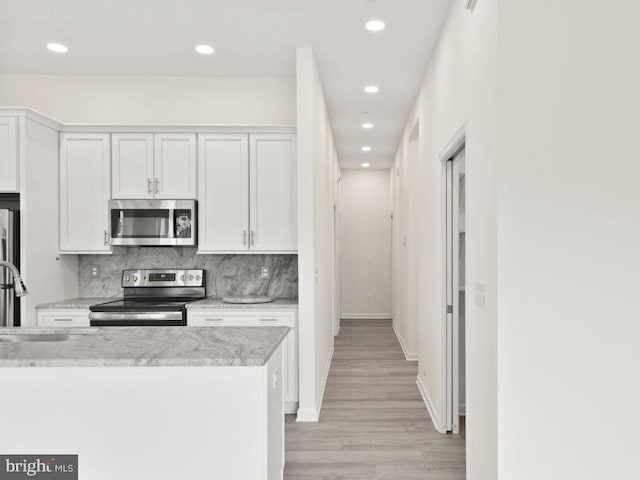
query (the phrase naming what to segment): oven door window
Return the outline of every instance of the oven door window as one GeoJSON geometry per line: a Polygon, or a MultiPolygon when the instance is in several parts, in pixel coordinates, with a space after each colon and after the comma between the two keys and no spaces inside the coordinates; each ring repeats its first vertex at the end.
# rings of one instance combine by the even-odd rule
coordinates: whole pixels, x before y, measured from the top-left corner
{"type": "Polygon", "coordinates": [[[111,211],[111,226],[112,238],[155,238],[160,239],[173,237],[172,221],[170,209],[115,209],[111,211]]]}

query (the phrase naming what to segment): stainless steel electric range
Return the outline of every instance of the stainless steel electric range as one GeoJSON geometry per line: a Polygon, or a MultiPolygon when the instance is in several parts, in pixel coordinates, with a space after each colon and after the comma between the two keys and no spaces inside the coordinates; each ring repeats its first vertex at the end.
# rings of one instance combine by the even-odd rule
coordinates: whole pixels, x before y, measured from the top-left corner
{"type": "Polygon", "coordinates": [[[138,269],[136,270],[124,270],[122,274],[123,299],[90,306],[90,326],[186,326],[186,304],[201,299],[205,297],[205,270],[155,269],[138,269]]]}

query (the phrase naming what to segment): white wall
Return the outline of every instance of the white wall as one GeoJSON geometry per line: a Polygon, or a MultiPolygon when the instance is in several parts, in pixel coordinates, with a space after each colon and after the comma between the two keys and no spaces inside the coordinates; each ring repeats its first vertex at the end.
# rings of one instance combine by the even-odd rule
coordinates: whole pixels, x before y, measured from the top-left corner
{"type": "Polygon", "coordinates": [[[62,123],[115,124],[172,124],[296,124],[296,86],[294,77],[159,77],[0,75],[0,106],[25,106],[36,110],[62,123]]]}
{"type": "MultiPolygon", "coordinates": [[[[444,167],[438,155],[466,121],[467,127],[467,284],[481,283],[486,286],[486,305],[483,309],[468,301],[466,314],[467,368],[466,410],[467,414],[467,475],[470,480],[494,480],[497,476],[497,394],[496,233],[495,190],[496,98],[497,0],[480,0],[472,12],[466,11],[461,0],[453,3],[412,113],[409,117],[393,166],[401,172],[396,187],[406,192],[395,195],[394,215],[404,218],[404,234],[411,240],[408,218],[415,214],[418,227],[416,236],[417,249],[407,261],[417,266],[418,288],[416,297],[419,322],[419,381],[426,392],[435,421],[442,423],[445,412],[443,330],[442,325],[445,309],[444,260],[445,254],[444,231],[444,167]],[[419,122],[418,140],[419,162],[417,168],[417,184],[413,189],[408,177],[412,176],[410,140],[415,123],[419,122]],[[411,207],[417,206],[417,215],[411,207]]],[[[404,246],[396,240],[394,258],[401,261],[404,246]]],[[[407,299],[407,309],[412,303],[407,299]]]]}
{"type": "Polygon", "coordinates": [[[334,298],[333,211],[337,197],[336,180],[338,176],[337,157],[329,115],[313,52],[310,48],[297,49],[297,63],[298,193],[299,331],[299,371],[300,403],[297,421],[318,421],[324,388],[333,352],[333,302],[334,298]]]}
{"type": "Polygon", "coordinates": [[[30,294],[21,299],[23,325],[36,326],[36,317],[35,306],[46,302],[76,297],[78,290],[78,261],[75,255],[58,255],[59,246],[58,235],[59,223],[58,178],[58,131],[30,119],[21,118],[19,124],[20,136],[23,140],[19,147],[20,154],[21,230],[21,272],[30,294]]]}
{"type": "Polygon", "coordinates": [[[565,479],[640,478],[640,442],[637,432],[640,421],[639,343],[640,325],[638,309],[640,257],[640,145],[638,138],[640,67],[638,59],[640,3],[630,0],[607,2],[593,0],[537,1],[510,0],[499,4],[498,126],[501,140],[499,152],[498,229],[499,328],[498,333],[499,479],[565,479]]]}
{"type": "Polygon", "coordinates": [[[391,318],[391,208],[389,200],[390,188],[389,169],[342,169],[340,186],[341,198],[340,212],[341,218],[340,248],[341,300],[341,318],[391,318]]]}

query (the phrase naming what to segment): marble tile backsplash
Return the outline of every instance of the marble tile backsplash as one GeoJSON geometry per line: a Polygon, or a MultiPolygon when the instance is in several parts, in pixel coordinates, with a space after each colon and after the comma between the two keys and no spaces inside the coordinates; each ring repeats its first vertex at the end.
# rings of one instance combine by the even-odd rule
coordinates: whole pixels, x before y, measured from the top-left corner
{"type": "Polygon", "coordinates": [[[206,270],[206,296],[267,295],[277,298],[298,298],[298,264],[297,255],[256,255],[252,254],[240,255],[196,255],[196,248],[172,248],[140,247],[126,249],[126,254],[100,255],[80,255],[78,280],[79,284],[79,297],[117,297],[122,295],[121,278],[122,270],[132,268],[193,268],[206,270]],[[90,277],[93,264],[100,268],[99,278],[90,277]],[[261,272],[263,265],[269,268],[269,278],[261,278],[261,272]]]}

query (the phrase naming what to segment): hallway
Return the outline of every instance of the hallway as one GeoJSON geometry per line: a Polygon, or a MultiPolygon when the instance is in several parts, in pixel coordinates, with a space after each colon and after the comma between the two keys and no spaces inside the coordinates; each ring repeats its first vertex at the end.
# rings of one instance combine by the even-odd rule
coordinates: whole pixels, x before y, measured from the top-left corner
{"type": "Polygon", "coordinates": [[[417,362],[407,362],[393,331],[391,320],[342,320],[340,332],[335,339],[335,351],[326,387],[319,423],[296,423],[294,415],[288,415],[286,421],[286,453],[285,480],[333,479],[356,480],[386,479],[391,480],[461,480],[465,478],[465,444],[463,435],[441,435],[434,428],[416,385],[417,362]]]}

